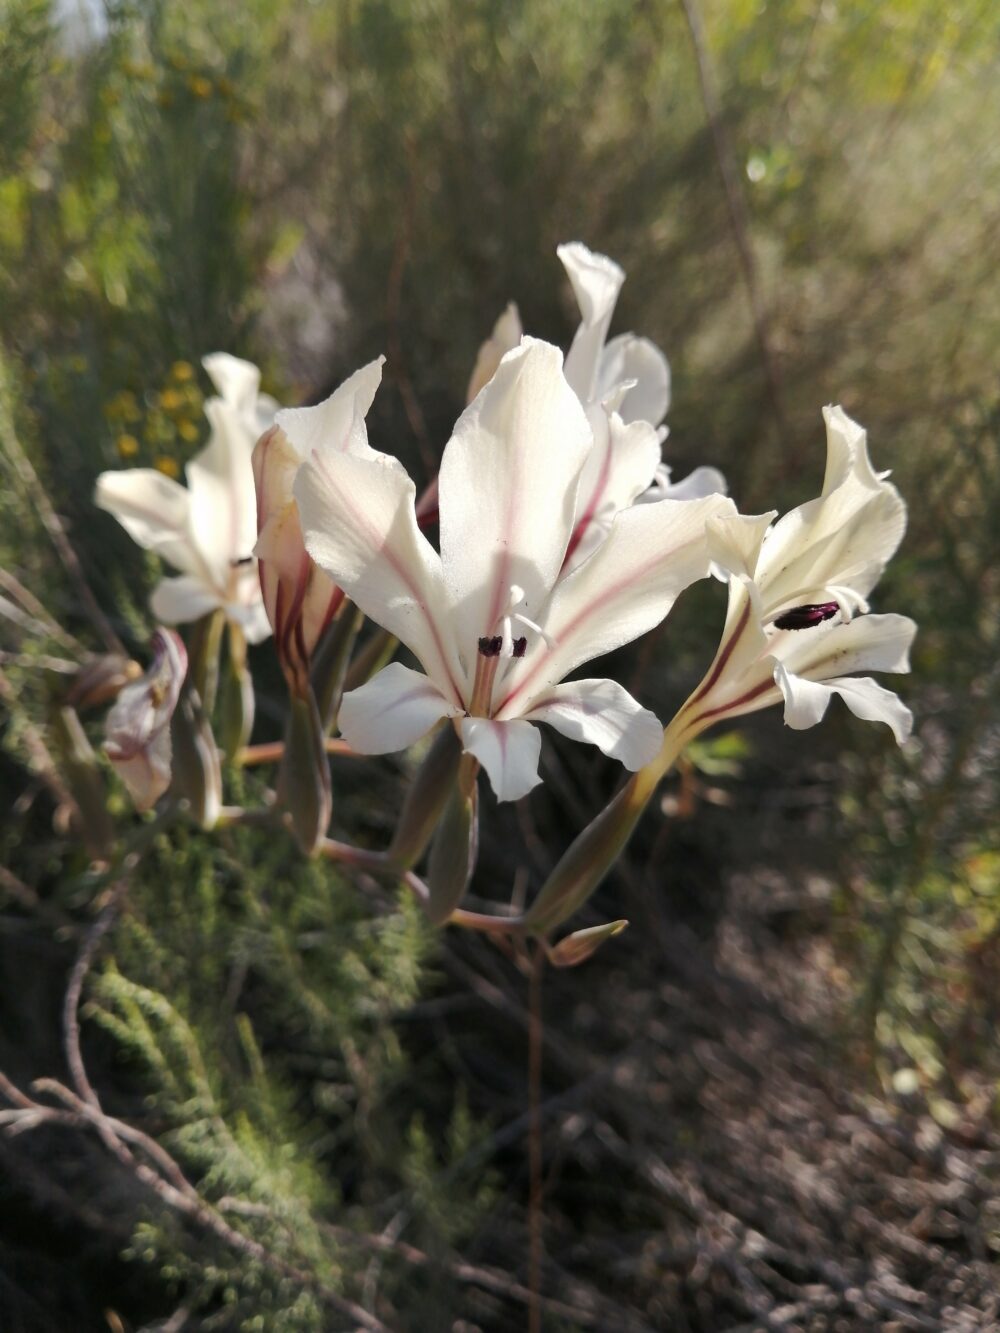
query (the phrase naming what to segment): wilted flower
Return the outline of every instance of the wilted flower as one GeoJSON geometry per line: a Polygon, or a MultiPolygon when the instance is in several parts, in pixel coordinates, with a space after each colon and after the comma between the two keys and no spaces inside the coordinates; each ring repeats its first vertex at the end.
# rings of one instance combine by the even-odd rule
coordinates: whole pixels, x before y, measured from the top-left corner
{"type": "Polygon", "coordinates": [[[183,642],[173,630],[157,629],[151,640],[153,659],[145,674],[122,688],[106,720],[105,752],[126,785],[137,809],[143,811],[151,807],[170,785],[172,752],[170,727],[187,670],[187,655],[183,642]]]}
{"type": "Polygon", "coordinates": [[[314,562],[305,549],[299,517],[292,489],[298,470],[314,449],[321,454],[340,451],[375,456],[368,444],[365,418],[381,380],[382,357],[355,373],[317,408],[283,410],[277,414],[274,425],[258,442],[252,454],[259,534],[256,546],[265,609],[274,633],[277,652],[292,691],[302,697],[308,688],[310,660],[321,635],[342,602],[344,594],[314,562]]]}
{"type": "Polygon", "coordinates": [[[139,545],[153,552],[181,572],[178,576],[164,578],[153,592],[149,605],[158,620],[168,624],[191,622],[221,608],[251,642],[258,642],[269,633],[253,552],[257,527],[251,456],[254,443],[274,417],[274,401],[258,395],[259,371],[249,363],[221,353],[205,357],[204,365],[221,396],[209,399],[204,406],[212,430],[208,445],[186,465],[187,488],[152,468],[104,472],[98,479],[94,501],[112,514],[139,545]]]}
{"type": "Polygon", "coordinates": [[[895,488],[870,467],[865,432],[837,406],[823,409],[827,428],[828,459],[822,495],[787,514],[772,526],[773,512],[758,517],[718,516],[709,523],[711,558],[729,580],[730,596],[725,630],[712,667],[684,708],[687,729],[696,731],[723,717],[733,717],[784,701],[786,724],[799,730],[821,720],[833,695],[838,693],[856,716],[889,724],[899,744],[908,737],[913,718],[897,697],[870,678],[850,675],[858,670],[909,671],[908,652],[917,626],[900,615],[869,615],[867,598],[902,538],[906,521],[905,505],[895,488]]]}
{"type": "Polygon", "coordinates": [[[547,344],[528,339],[505,357],[491,380],[462,415],[444,452],[439,477],[441,554],[426,541],[416,522],[413,483],[397,460],[379,453],[316,452],[299,473],[294,487],[308,551],[364,612],[399,638],[416,656],[427,675],[395,662],[343,699],[341,730],[355,750],[378,754],[410,746],[444,717],[454,719],[464,748],[486,768],[499,799],[517,799],[537,784],[540,737],[532,722],[545,721],[572,738],[589,741],[633,769],[650,761],[661,743],[661,726],[618,683],[600,679],[560,683],[575,668],[636,638],[664,618],[680,591],[708,571],[705,519],[733,507],[724,497],[630,508],[619,514],[603,544],[580,567],[560,576],[576,522],[580,478],[594,440],[585,413],[562,373],[562,353],[547,344]]]}

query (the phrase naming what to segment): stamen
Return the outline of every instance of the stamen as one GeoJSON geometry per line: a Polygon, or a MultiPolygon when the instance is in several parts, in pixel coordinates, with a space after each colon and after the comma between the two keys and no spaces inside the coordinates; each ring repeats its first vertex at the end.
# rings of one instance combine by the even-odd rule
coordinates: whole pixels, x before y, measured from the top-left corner
{"type": "Polygon", "coordinates": [[[525,655],[527,644],[527,637],[521,636],[513,642],[513,652],[512,654],[514,658],[521,658],[525,655]]]}
{"type": "Polygon", "coordinates": [[[775,628],[783,630],[799,630],[815,626],[830,619],[843,609],[837,600],[821,604],[809,604],[794,608],[777,617],[774,622],[775,628]]]}
{"type": "Polygon", "coordinates": [[[486,658],[494,658],[499,656],[501,652],[503,644],[503,640],[501,636],[484,636],[479,639],[478,644],[478,648],[480,655],[486,658]]]}

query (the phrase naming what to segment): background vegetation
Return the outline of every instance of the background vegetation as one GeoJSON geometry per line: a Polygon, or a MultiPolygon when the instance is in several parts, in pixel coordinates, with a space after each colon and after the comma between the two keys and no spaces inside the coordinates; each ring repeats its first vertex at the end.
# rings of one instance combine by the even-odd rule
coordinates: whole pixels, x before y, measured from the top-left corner
{"type": "MultiPolygon", "coordinates": [[[[913,676],[902,688],[918,719],[909,747],[839,715],[801,736],[767,713],[696,749],[593,909],[635,923],[584,970],[546,984],[547,1326],[552,1329],[995,1328],[1000,1320],[996,1018],[1000,930],[998,653],[1000,489],[1000,148],[999,11],[971,0],[681,0],[346,0],[334,5],[123,0],[58,21],[44,0],[0,0],[0,510],[3,850],[0,902],[0,1068],[17,1083],[64,1074],[59,1010],[80,937],[110,893],[40,775],[65,659],[102,634],[55,550],[31,468],[69,532],[87,583],[127,647],[142,656],[154,564],[90,500],[100,469],[142,463],[176,474],[202,441],[200,356],[224,348],[262,364],[266,387],[286,402],[317,400],[366,359],[387,352],[387,381],[369,421],[373,439],[431,477],[481,340],[511,297],[531,331],[566,345],[575,319],[554,247],[578,237],[628,269],[616,324],[654,337],[673,364],[670,463],[720,465],[746,513],[810,496],[822,475],[821,404],[837,400],[868,427],[876,464],[892,468],[912,517],[878,603],[921,622],[913,676]],[[27,609],[9,575],[45,606],[27,609]]],[[[14,1330],[348,1329],[487,1330],[525,1327],[524,978],[485,941],[432,937],[411,909],[309,864],[269,834],[145,826],[111,787],[109,814],[142,858],[88,980],[82,1048],[105,1107],[154,1136],[233,1227],[228,1241],[167,1207],[78,1125],[0,1138],[0,1328],[14,1330]]],[[[546,787],[517,810],[489,811],[478,893],[500,899],[532,887],[617,780],[612,768],[546,740],[546,787]]],[[[722,615],[717,590],[699,588],[626,663],[645,702],[668,716],[714,645],[722,615]]],[[[382,845],[400,794],[399,769],[339,762],[334,825],[382,845]]],[[[283,693],[266,644],[255,652],[260,740],[278,736],[283,693]]],[[[233,799],[259,779],[231,772],[233,799]]]]}

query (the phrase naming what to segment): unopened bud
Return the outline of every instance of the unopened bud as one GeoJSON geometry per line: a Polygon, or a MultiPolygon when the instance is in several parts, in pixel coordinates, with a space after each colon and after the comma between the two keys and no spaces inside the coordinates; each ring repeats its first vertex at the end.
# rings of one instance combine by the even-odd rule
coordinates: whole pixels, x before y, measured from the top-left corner
{"type": "Polygon", "coordinates": [[[315,700],[311,691],[302,696],[292,693],[278,785],[279,800],[288,813],[297,842],[307,856],[315,853],[326,832],[331,815],[332,803],[329,763],[325,749],[325,737],[315,700]]]}
{"type": "Polygon", "coordinates": [[[580,930],[566,936],[555,945],[545,948],[550,963],[557,968],[569,968],[577,966],[587,960],[608,940],[618,935],[628,927],[628,920],[622,919],[616,921],[580,930]]]}
{"type": "Polygon", "coordinates": [[[312,664],[311,683],[324,733],[329,734],[334,727],[342,698],[347,670],[357,634],[364,617],[353,603],[344,601],[338,614],[322,636],[312,664]]]}
{"type": "Polygon", "coordinates": [[[187,802],[193,819],[205,830],[213,828],[220,814],[222,795],[222,782],[219,756],[211,726],[194,690],[185,693],[174,714],[171,730],[173,753],[172,791],[176,797],[187,802]]]}
{"type": "Polygon", "coordinates": [[[439,823],[455,783],[462,752],[461,743],[453,726],[448,721],[439,731],[410,784],[388,854],[389,858],[400,867],[409,868],[419,860],[439,823]]]}
{"type": "Polygon", "coordinates": [[[252,678],[246,664],[246,641],[238,625],[229,622],[229,652],[221,675],[219,697],[220,712],[219,718],[222,749],[227,759],[233,760],[248,742],[253,728],[255,709],[255,698],[252,678]]]}
{"type": "Polygon", "coordinates": [[[623,851],[656,786],[659,775],[651,766],[635,773],[611,802],[578,836],[553,870],[525,917],[526,927],[531,934],[546,936],[579,909],[590,897],[623,851]]]}
{"type": "Polygon", "coordinates": [[[107,859],[113,843],[114,828],[106,807],[105,784],[96,757],[75,710],[67,706],[54,708],[51,721],[55,747],[60,759],[60,774],[75,802],[79,813],[79,833],[90,855],[96,859],[107,859]]]}
{"type": "Polygon", "coordinates": [[[220,609],[209,613],[196,622],[192,629],[189,649],[191,682],[206,716],[210,718],[214,713],[219,677],[219,662],[223,631],[226,621],[225,612],[220,609]]]}
{"type": "Polygon", "coordinates": [[[476,779],[478,764],[469,756],[463,756],[456,779],[451,786],[450,794],[431,846],[427,876],[429,895],[427,913],[432,925],[443,924],[460,903],[475,868],[478,851],[478,788],[476,779]]]}

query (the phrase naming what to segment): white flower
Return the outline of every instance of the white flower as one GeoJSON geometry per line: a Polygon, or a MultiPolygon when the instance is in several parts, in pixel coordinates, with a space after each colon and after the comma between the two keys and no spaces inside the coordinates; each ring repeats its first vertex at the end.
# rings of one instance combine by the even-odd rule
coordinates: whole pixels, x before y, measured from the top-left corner
{"type": "Polygon", "coordinates": [[[694,733],[723,717],[737,716],[784,701],[786,723],[797,730],[815,725],[836,693],[858,717],[887,723],[900,744],[909,736],[913,717],[897,697],[870,678],[850,675],[858,670],[909,671],[908,653],[917,626],[900,615],[869,615],[867,598],[902,538],[906,521],[905,505],[895,488],[871,469],[864,431],[838,407],[824,408],[829,458],[821,496],[791,511],[771,527],[774,513],[754,517],[720,516],[709,521],[709,544],[713,562],[729,580],[730,594],[726,624],[717,655],[702,684],[685,705],[686,724],[694,733]]]}
{"type": "Polygon", "coordinates": [[[316,561],[365,613],[395,635],[414,653],[426,675],[396,662],[344,698],[339,721],[349,743],[359,752],[382,753],[410,746],[444,717],[454,719],[464,747],[485,767],[500,800],[517,799],[537,784],[540,735],[532,723],[543,720],[571,737],[589,741],[634,770],[653,759],[663,734],[655,718],[612,680],[562,681],[580,664],[625,644],[660,622],[685,586],[708,572],[706,518],[733,506],[722,497],[637,507],[622,512],[593,556],[562,577],[566,551],[575,525],[578,484],[594,441],[584,411],[562,373],[562,353],[547,344],[527,339],[504,357],[496,373],[463,414],[444,452],[439,477],[440,555],[417,528],[413,483],[397,460],[379,453],[316,452],[300,470],[294,487],[307,549],[316,561]]]}
{"type": "Polygon", "coordinates": [[[253,472],[256,488],[259,535],[254,552],[259,558],[260,581],[266,612],[275,636],[275,643],[286,677],[300,695],[308,684],[310,658],[321,635],[342,601],[342,591],[318,568],[306,551],[292,488],[299,468],[312,451],[345,451],[365,456],[375,456],[368,444],[365,418],[381,380],[382,357],[355,373],[317,408],[280,410],[271,429],[261,436],[253,452],[253,472]]]}
{"type": "Polygon", "coordinates": [[[258,394],[259,370],[249,363],[219,352],[202,361],[221,396],[208,399],[204,407],[212,430],[208,445],[186,465],[187,488],[153,469],[141,468],[102,473],[96,482],[95,503],[112,514],[139,545],[159,555],[181,573],[163,579],[151,595],[150,606],[156,618],[167,625],[193,621],[221,607],[251,643],[259,641],[269,633],[253,551],[258,529],[251,455],[255,440],[274,418],[274,402],[258,394]]]}
{"type": "MultiPolygon", "coordinates": [[[[608,332],[625,273],[614,261],[576,242],[558,246],[557,254],[569,277],[582,318],[565,361],[565,376],[585,410],[595,440],[580,477],[576,527],[568,545],[565,561],[567,572],[583,561],[605,538],[617,513],[638,500],[693,499],[726,492],[725,478],[714,468],[701,468],[676,486],[670,483],[670,470],[660,459],[667,428],[661,425],[670,403],[670,368],[661,350],[649,340],[627,332],[608,341],[608,332]]],[[[470,401],[490,378],[506,352],[518,346],[523,332],[516,305],[510,304],[498,320],[489,339],[481,347],[468,391],[470,401]]]]}
{"type": "Polygon", "coordinates": [[[172,756],[170,727],[187,669],[187,655],[183,642],[175,632],[158,628],[151,639],[153,659],[145,675],[122,688],[106,720],[105,752],[126,785],[137,809],[143,811],[150,808],[170,785],[172,756]]]}

